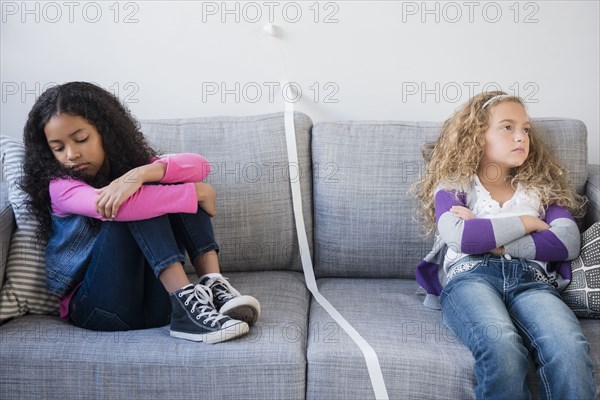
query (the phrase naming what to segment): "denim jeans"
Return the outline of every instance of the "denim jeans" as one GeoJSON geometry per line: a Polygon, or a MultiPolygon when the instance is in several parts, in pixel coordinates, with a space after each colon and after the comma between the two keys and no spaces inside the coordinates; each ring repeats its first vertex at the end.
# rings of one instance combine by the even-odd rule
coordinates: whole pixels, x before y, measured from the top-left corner
{"type": "Polygon", "coordinates": [[[530,394],[525,383],[528,366],[528,354],[531,354],[536,365],[540,393],[543,399],[595,399],[595,387],[592,362],[589,356],[590,346],[583,334],[577,318],[565,304],[554,286],[535,279],[535,265],[523,259],[516,258],[509,261],[502,257],[487,254],[467,257],[460,260],[450,269],[470,261],[478,261],[451,279],[441,293],[442,320],[470,350],[475,360],[474,367],[477,382],[476,395],[478,399],[530,399],[530,394]]]}
{"type": "Polygon", "coordinates": [[[145,220],[122,222],[105,221],[101,223],[101,227],[93,249],[91,260],[80,286],[70,302],[70,319],[75,325],[87,329],[105,331],[116,331],[164,326],[170,322],[171,306],[169,296],[158,278],[163,269],[177,261],[184,263],[186,249],[192,262],[199,256],[213,250],[218,251],[210,218],[206,212],[199,208],[197,214],[169,214],[145,220]]]}

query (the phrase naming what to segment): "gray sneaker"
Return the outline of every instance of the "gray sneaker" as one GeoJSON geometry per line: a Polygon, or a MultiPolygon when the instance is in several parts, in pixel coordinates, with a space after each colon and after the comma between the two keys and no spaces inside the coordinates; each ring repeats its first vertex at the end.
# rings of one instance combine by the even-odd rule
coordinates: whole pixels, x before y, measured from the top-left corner
{"type": "Polygon", "coordinates": [[[170,294],[172,309],[170,335],[177,338],[210,343],[217,343],[235,338],[244,335],[249,331],[248,323],[223,315],[216,311],[213,303],[211,290],[205,286],[190,284],[170,294]]]}
{"type": "Polygon", "coordinates": [[[238,320],[242,320],[250,325],[254,325],[257,321],[260,315],[261,309],[260,304],[257,299],[252,296],[246,295],[242,295],[228,282],[227,278],[222,277],[210,278],[206,277],[199,283],[208,287],[212,291],[215,308],[222,314],[238,320]]]}

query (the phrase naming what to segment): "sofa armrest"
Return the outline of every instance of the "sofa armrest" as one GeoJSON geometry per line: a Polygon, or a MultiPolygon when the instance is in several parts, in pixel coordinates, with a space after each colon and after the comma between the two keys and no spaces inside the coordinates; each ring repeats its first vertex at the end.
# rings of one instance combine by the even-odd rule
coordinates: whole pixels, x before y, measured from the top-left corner
{"type": "Polygon", "coordinates": [[[585,194],[589,201],[588,207],[585,220],[585,227],[586,229],[594,223],[600,221],[600,165],[596,164],[590,164],[588,167],[588,178],[586,183],[585,194]]]}
{"type": "Polygon", "coordinates": [[[8,200],[8,185],[4,182],[0,184],[0,287],[3,285],[9,247],[12,235],[16,226],[14,215],[9,201],[8,200]]]}

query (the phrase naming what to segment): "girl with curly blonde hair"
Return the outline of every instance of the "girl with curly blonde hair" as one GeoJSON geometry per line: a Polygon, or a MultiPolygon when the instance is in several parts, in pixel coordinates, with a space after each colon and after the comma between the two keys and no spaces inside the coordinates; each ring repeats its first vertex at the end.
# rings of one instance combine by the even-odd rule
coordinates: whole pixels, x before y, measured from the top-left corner
{"type": "Polygon", "coordinates": [[[443,322],[472,351],[477,382],[476,393],[478,399],[508,398],[530,399],[526,382],[529,352],[536,363],[541,398],[595,398],[595,385],[588,343],[575,316],[562,300],[559,292],[565,288],[571,277],[569,261],[579,255],[580,235],[574,218],[583,214],[584,199],[571,191],[566,173],[553,158],[533,129],[522,99],[502,92],[487,92],[475,96],[445,122],[437,142],[425,152],[428,173],[415,186],[415,193],[421,204],[421,213],[427,232],[437,232],[434,248],[417,267],[416,279],[426,292],[425,306],[441,309],[443,322]]]}

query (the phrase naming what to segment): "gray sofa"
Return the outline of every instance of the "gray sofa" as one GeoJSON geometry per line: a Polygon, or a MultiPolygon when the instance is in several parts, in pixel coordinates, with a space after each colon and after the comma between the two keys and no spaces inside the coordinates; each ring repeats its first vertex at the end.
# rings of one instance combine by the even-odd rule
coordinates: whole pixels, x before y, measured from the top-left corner
{"type": "MultiPolygon", "coordinates": [[[[52,315],[29,315],[11,320],[0,327],[0,398],[118,398],[297,399],[369,399],[375,396],[361,350],[309,293],[303,275],[293,215],[289,179],[300,179],[304,218],[319,291],[344,316],[377,353],[390,399],[428,398],[473,399],[475,380],[470,352],[442,325],[439,312],[424,308],[414,277],[415,266],[431,247],[432,242],[421,237],[413,219],[416,203],[407,190],[424,169],[419,147],[438,136],[440,123],[414,122],[323,122],[315,124],[303,113],[295,113],[299,163],[288,170],[283,113],[256,116],[142,121],[142,129],[154,147],[166,153],[189,151],[205,155],[213,164],[208,180],[217,190],[219,215],[213,221],[221,249],[220,266],[236,288],[259,299],[264,313],[247,337],[215,345],[201,344],[170,338],[167,327],[129,332],[92,332],[77,328],[52,315]]],[[[532,120],[569,170],[576,190],[590,197],[590,209],[581,229],[600,218],[600,166],[588,166],[586,127],[577,120],[543,118],[532,120]]],[[[600,320],[580,320],[591,345],[596,379],[600,389],[600,320]]],[[[2,247],[7,249],[14,220],[2,185],[2,247]]],[[[533,365],[529,375],[530,386],[537,397],[533,365]]],[[[3,250],[2,275],[6,262],[3,250]]]]}

